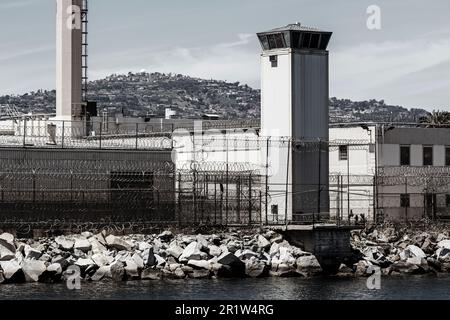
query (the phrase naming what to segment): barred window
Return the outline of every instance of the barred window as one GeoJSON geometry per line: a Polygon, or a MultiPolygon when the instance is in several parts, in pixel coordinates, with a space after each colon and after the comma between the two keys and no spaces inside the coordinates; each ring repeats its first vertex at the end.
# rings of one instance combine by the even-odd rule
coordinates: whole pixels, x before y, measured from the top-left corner
{"type": "Polygon", "coordinates": [[[339,159],[340,161],[344,161],[348,160],[348,146],[340,146],[339,149],[339,159]]]}
{"type": "Polygon", "coordinates": [[[423,149],[423,165],[426,166],[433,166],[433,146],[424,146],[423,149]]]}
{"type": "Polygon", "coordinates": [[[400,203],[402,208],[409,208],[410,206],[410,195],[408,194],[401,194],[400,197],[400,203]]]}
{"type": "Polygon", "coordinates": [[[400,146],[400,165],[403,166],[410,166],[410,151],[411,147],[409,146],[400,146]]]}

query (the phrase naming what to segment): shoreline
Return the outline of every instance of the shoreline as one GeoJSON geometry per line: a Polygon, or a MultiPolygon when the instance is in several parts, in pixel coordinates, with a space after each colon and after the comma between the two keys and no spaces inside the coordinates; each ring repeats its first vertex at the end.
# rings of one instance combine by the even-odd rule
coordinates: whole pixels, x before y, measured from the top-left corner
{"type": "MultiPolygon", "coordinates": [[[[280,234],[268,229],[221,232],[207,235],[190,235],[168,231],[151,235],[139,235],[117,236],[103,232],[96,234],[85,232],[80,234],[36,239],[32,240],[15,239],[13,235],[6,233],[0,234],[0,284],[23,283],[30,282],[57,283],[69,280],[79,273],[82,281],[126,281],[174,279],[184,279],[294,277],[312,278],[324,277],[319,261],[314,255],[292,245],[280,234]]],[[[428,232],[404,228],[392,224],[377,228],[370,226],[363,230],[351,231],[351,242],[354,254],[349,265],[341,265],[337,274],[330,277],[347,278],[369,277],[377,266],[383,277],[405,276],[434,274],[438,276],[446,276],[450,274],[450,238],[447,226],[430,227],[428,232]]]]}

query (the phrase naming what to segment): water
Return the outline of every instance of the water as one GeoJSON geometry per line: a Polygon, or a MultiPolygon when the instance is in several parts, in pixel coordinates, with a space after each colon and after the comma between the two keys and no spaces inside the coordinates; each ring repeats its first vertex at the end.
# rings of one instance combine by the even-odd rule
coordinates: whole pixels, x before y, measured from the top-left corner
{"type": "Polygon", "coordinates": [[[64,284],[38,284],[0,285],[0,300],[13,300],[17,299],[32,300],[40,299],[49,300],[89,300],[93,299],[110,300],[237,300],[352,300],[394,300],[415,299],[438,300],[442,299],[450,300],[450,277],[399,277],[382,279],[382,289],[378,291],[367,290],[366,279],[328,278],[305,279],[299,278],[279,278],[232,280],[180,280],[144,281],[117,283],[110,282],[92,283],[82,283],[82,291],[69,291],[64,284]]]}

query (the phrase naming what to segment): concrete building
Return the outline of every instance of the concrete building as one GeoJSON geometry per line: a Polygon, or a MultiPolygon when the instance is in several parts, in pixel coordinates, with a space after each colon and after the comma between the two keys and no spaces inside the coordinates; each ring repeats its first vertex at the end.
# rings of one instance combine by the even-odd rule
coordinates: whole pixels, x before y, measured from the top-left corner
{"type": "Polygon", "coordinates": [[[333,216],[340,216],[342,220],[347,220],[349,214],[364,214],[366,218],[377,220],[385,219],[399,221],[412,221],[426,218],[433,219],[439,218],[446,219],[450,218],[450,128],[428,128],[418,125],[414,126],[401,124],[354,124],[334,127],[330,129],[331,140],[335,139],[333,143],[336,147],[330,151],[330,177],[331,212],[333,216]]]}

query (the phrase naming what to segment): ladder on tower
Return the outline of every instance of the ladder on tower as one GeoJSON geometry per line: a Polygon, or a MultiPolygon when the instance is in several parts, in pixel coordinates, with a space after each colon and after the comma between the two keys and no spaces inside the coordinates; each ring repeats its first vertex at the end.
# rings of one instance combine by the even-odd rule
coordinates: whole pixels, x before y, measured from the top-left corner
{"type": "Polygon", "coordinates": [[[82,86],[82,101],[87,103],[88,97],[88,0],[82,0],[81,16],[82,28],[82,86]]]}

